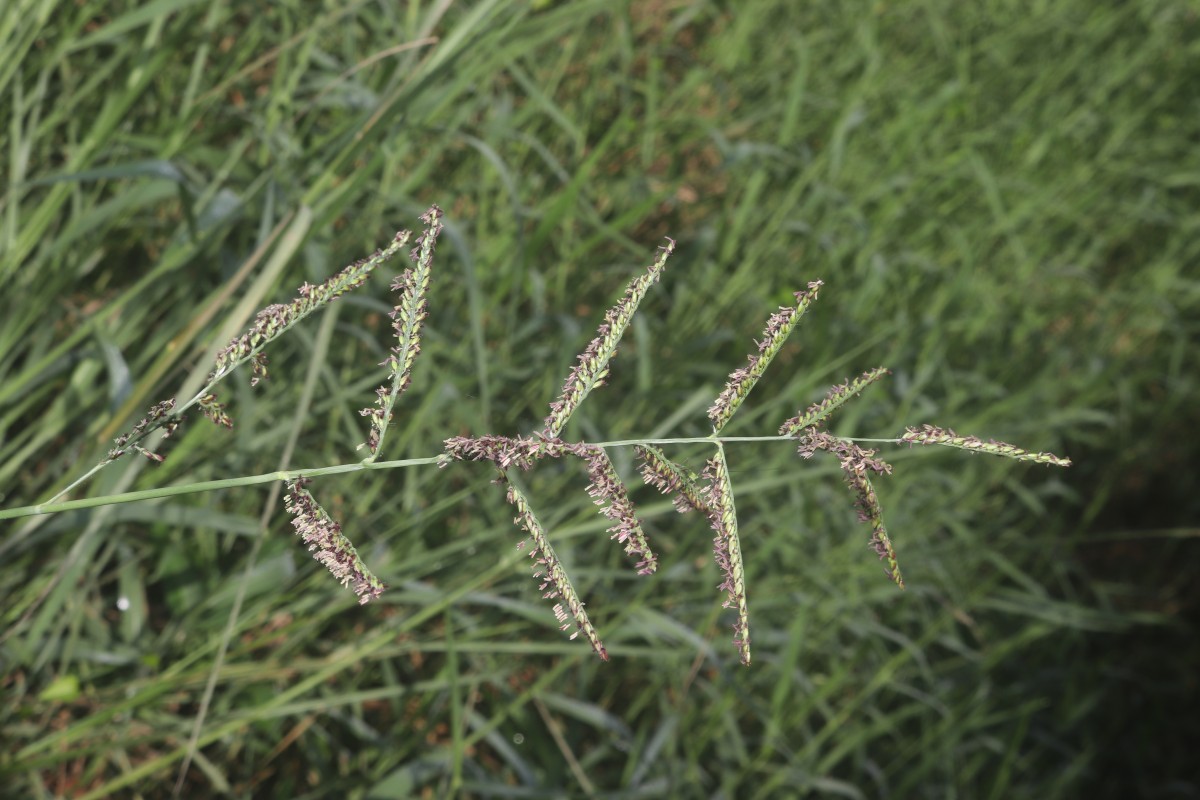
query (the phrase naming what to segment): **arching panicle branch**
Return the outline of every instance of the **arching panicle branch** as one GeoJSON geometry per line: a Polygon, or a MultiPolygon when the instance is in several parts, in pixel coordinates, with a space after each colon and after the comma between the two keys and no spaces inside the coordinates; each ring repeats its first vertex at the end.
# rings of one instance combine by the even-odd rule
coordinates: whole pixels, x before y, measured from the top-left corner
{"type": "MultiPolygon", "coordinates": [[[[608,661],[608,654],[596,630],[590,621],[584,607],[565,570],[550,544],[544,530],[534,514],[524,494],[501,473],[501,481],[507,485],[507,499],[516,508],[518,515],[515,522],[528,532],[534,545],[529,557],[535,561],[534,577],[542,581],[540,587],[546,599],[561,598],[575,622],[577,629],[570,638],[574,640],[581,632],[602,660],[608,661]]],[[[555,614],[564,632],[571,626],[560,602],[555,608],[555,614]]]]}
{"type": "Polygon", "coordinates": [[[310,481],[301,478],[286,481],[287,491],[284,498],[286,511],[293,515],[292,526],[307,545],[316,560],[324,565],[343,586],[350,584],[362,605],[383,594],[385,586],[367,567],[348,538],[342,532],[340,524],[333,520],[304,486],[310,481]]]}
{"type": "Polygon", "coordinates": [[[400,301],[390,313],[398,342],[382,365],[388,367],[392,377],[391,386],[385,385],[378,388],[376,406],[363,409],[359,413],[371,419],[371,430],[364,445],[370,450],[369,460],[375,460],[393,416],[393,410],[398,397],[410,386],[412,366],[420,350],[420,337],[422,325],[427,315],[426,295],[430,280],[436,241],[442,229],[443,211],[435,204],[420,218],[428,226],[409,255],[415,266],[393,281],[392,290],[400,292],[400,301]]]}
{"type": "Polygon", "coordinates": [[[817,297],[822,281],[809,282],[807,290],[794,293],[797,303],[796,307],[784,307],[770,317],[765,328],[762,341],[758,343],[758,353],[748,356],[748,365],[732,372],[724,388],[708,411],[708,415],[712,423],[714,435],[719,434],[741,405],[781,348],[791,332],[817,297]]]}
{"type": "Polygon", "coordinates": [[[571,416],[590,392],[602,385],[608,373],[608,364],[615,355],[624,332],[649,288],[659,280],[668,259],[675,250],[675,241],[668,238],[668,244],[660,248],[658,257],[645,273],[631,281],[622,300],[606,312],[605,321],[599,327],[597,336],[578,357],[578,363],[571,371],[564,384],[560,398],[550,404],[551,412],[545,419],[544,437],[551,439],[558,438],[571,416]]]}
{"type": "Polygon", "coordinates": [[[678,513],[686,513],[692,510],[697,510],[709,517],[712,513],[704,494],[704,490],[700,483],[700,477],[690,470],[669,459],[656,447],[648,445],[637,445],[634,450],[643,462],[641,473],[645,483],[657,489],[662,493],[673,495],[673,503],[678,513]]]}
{"type": "Polygon", "coordinates": [[[860,521],[872,525],[871,545],[881,560],[886,562],[885,574],[903,590],[904,584],[892,543],[883,522],[880,503],[868,476],[868,471],[880,474],[891,474],[891,465],[875,457],[875,451],[862,448],[855,443],[833,436],[825,431],[811,431],[800,438],[798,453],[805,458],[810,458],[818,449],[829,452],[838,458],[847,484],[854,494],[860,521]]]}
{"type": "Polygon", "coordinates": [[[810,406],[802,413],[786,421],[780,429],[780,435],[794,436],[807,428],[814,427],[825,420],[838,408],[852,397],[858,395],[863,389],[891,372],[883,367],[879,367],[864,373],[850,382],[832,387],[823,400],[810,406]]]}
{"type": "Polygon", "coordinates": [[[713,540],[714,559],[725,580],[717,587],[726,593],[727,597],[723,607],[736,609],[737,616],[733,626],[734,635],[733,642],[738,649],[742,664],[749,667],[751,661],[748,610],[743,556],[739,536],[733,493],[723,447],[718,446],[717,453],[708,463],[703,476],[709,483],[707,489],[707,504],[711,510],[710,521],[716,535],[713,540]]]}
{"type": "Polygon", "coordinates": [[[580,455],[586,461],[591,482],[587,492],[601,508],[604,515],[615,523],[608,529],[614,539],[622,543],[626,554],[639,559],[637,565],[638,575],[651,575],[657,570],[657,558],[651,550],[626,489],[606,452],[598,446],[584,445],[580,455]]]}
{"type": "Polygon", "coordinates": [[[920,429],[908,427],[900,439],[901,442],[924,445],[939,445],[1011,458],[1020,461],[1031,461],[1037,463],[1066,467],[1071,465],[1070,458],[1062,458],[1047,452],[1031,452],[1011,444],[994,440],[984,441],[974,436],[962,436],[949,429],[944,429],[926,424],[920,429]]]}
{"type": "MultiPolygon", "coordinates": [[[[286,304],[274,304],[259,311],[251,328],[244,334],[235,338],[218,352],[213,372],[209,375],[209,386],[244,363],[260,354],[264,347],[291,327],[331,301],[364,284],[372,271],[401,251],[411,238],[411,231],[401,231],[395,235],[391,244],[367,258],[351,264],[316,287],[306,283],[300,287],[298,297],[286,304]]],[[[265,378],[265,360],[255,368],[258,378],[265,378]]]]}
{"type": "Polygon", "coordinates": [[[247,361],[252,363],[252,386],[267,377],[267,360],[262,351],[265,346],[314,311],[364,283],[371,272],[402,249],[412,235],[406,230],[396,234],[391,244],[368,258],[351,264],[318,286],[303,283],[297,297],[287,304],[273,304],[259,311],[251,328],[218,351],[214,367],[204,387],[185,403],[177,404],[175,397],[159,403],[128,432],[115,438],[116,447],[108,452],[105,458],[50,499],[51,504],[63,497],[101,470],[130,451],[138,452],[155,463],[163,462],[164,456],[150,451],[140,444],[155,431],[165,430],[164,439],[173,433],[190,407],[198,405],[203,413],[217,425],[233,428],[233,421],[212,390],[222,380],[247,361]]]}

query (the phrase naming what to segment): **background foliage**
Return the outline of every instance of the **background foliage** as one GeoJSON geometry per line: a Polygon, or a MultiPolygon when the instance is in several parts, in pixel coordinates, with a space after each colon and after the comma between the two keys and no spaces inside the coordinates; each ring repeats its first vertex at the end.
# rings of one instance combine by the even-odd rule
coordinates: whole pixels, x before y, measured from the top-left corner
{"type": "MultiPolygon", "coordinates": [[[[16,796],[168,796],[200,716],[200,748],[182,787],[186,796],[780,796],[1195,796],[1197,617],[1197,387],[1200,317],[1200,19],[1184,0],[1123,3],[705,1],[465,3],[12,0],[0,12],[0,498],[5,507],[41,501],[105,452],[112,437],[177,388],[259,308],[375,249],[434,201],[448,210],[423,354],[384,457],[436,455],[447,435],[532,431],[603,311],[668,234],[681,245],[617,359],[611,384],[586,402],[567,434],[588,439],[705,434],[704,410],[773,310],[814,278],[824,292],[728,433],[766,434],[833,383],[883,363],[895,374],[838,415],[835,433],[885,437],[926,421],[1073,457],[1067,473],[953,452],[895,450],[896,474],[877,485],[910,589],[902,594],[884,578],[832,463],[800,461],[787,445],[730,448],[748,570],[755,665],[738,666],[705,527],[643,488],[634,493],[664,560],[658,576],[639,580],[604,533],[580,471],[549,463],[528,477],[535,503],[614,657],[607,665],[559,634],[514,544],[521,536],[484,466],[467,464],[320,480],[312,487],[391,590],[363,609],[296,545],[280,503],[254,488],[0,524],[0,781],[16,796]]],[[[387,277],[381,276],[279,343],[265,387],[226,389],[237,431],[188,424],[156,469],[130,461],[100,474],[88,494],[273,471],[293,434],[295,467],[354,461],[387,342],[387,277]],[[307,379],[312,406],[296,412],[307,379]]]]}

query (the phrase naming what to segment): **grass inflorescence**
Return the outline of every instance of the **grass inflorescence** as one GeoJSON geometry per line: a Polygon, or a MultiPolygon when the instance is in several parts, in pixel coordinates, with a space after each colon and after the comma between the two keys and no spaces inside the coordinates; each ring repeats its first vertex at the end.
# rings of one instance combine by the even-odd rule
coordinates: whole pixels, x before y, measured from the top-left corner
{"type": "Polygon", "coordinates": [[[10,1],[0,19],[0,509],[41,503],[98,460],[163,397],[185,403],[204,386],[218,349],[252,327],[257,309],[293,300],[301,283],[319,284],[440,200],[448,213],[410,389],[398,398],[378,458],[363,448],[389,348],[397,343],[383,274],[267,345],[271,380],[251,390],[252,363],[237,369],[164,441],[153,431],[51,514],[0,521],[0,786],[13,797],[167,797],[194,729],[196,757],[179,796],[771,796],[1136,797],[1196,793],[1194,693],[1198,497],[1188,464],[1200,463],[1200,292],[1197,287],[1196,52],[1200,23],[1192,1],[1042,3],[545,2],[259,4],[10,1]],[[627,330],[607,388],[585,401],[560,436],[565,443],[654,436],[648,445],[603,447],[626,486],[659,567],[641,578],[588,491],[588,464],[571,453],[510,476],[526,493],[612,658],[553,633],[555,617],[528,580],[504,486],[487,486],[492,464],[449,463],[441,440],[472,433],[531,439],[593,325],[664,234],[679,239],[671,266],[627,330]],[[836,451],[797,457],[800,440],[741,443],[725,433],[766,433],[822,401],[826,387],[884,363],[894,370],[826,417],[830,435],[896,435],[922,423],[1073,456],[1073,467],[1055,471],[944,444],[865,442],[894,472],[867,472],[908,589],[884,581],[836,451]],[[736,669],[701,473],[715,451],[705,413],[771,313],[816,276],[828,284],[720,437],[726,446],[753,617],[754,668],[736,669]],[[288,477],[301,477],[388,590],[363,607],[308,556],[280,502],[288,477]],[[669,493],[635,486],[645,450],[669,493]],[[202,410],[238,427],[207,425],[202,410]]]}
{"type": "MultiPolygon", "coordinates": [[[[609,653],[584,608],[584,603],[525,492],[514,483],[510,469],[528,470],[544,459],[571,456],[582,461],[590,481],[586,492],[611,522],[609,531],[643,577],[653,575],[659,565],[626,487],[607,451],[614,444],[564,440],[561,435],[585,398],[605,383],[623,336],[651,287],[659,281],[677,244],[670,239],[646,271],[631,281],[622,299],[607,311],[596,335],[579,355],[541,430],[526,438],[491,434],[447,437],[440,466],[459,460],[491,462],[532,545],[530,552],[545,599],[559,600],[552,611],[564,631],[575,624],[571,639],[581,634],[604,661],[609,653]]],[[[642,460],[643,481],[671,496],[679,512],[698,510],[707,517],[714,533],[713,552],[727,608],[735,613],[733,643],[743,664],[751,664],[749,602],[743,545],[739,534],[734,487],[722,434],[818,295],[821,280],[794,294],[795,304],[772,313],[747,366],[735,369],[709,409],[712,435],[692,440],[716,448],[699,474],[672,460],[647,440],[628,440],[642,460]]],[[[174,431],[188,408],[196,404],[216,424],[232,427],[232,419],[211,392],[216,384],[243,364],[251,364],[251,387],[267,376],[264,347],[324,304],[363,284],[368,274],[409,242],[411,233],[399,232],[389,247],[349,267],[317,287],[305,284],[291,304],[273,304],[259,312],[251,329],[221,349],[207,385],[192,401],[177,409],[173,399],[157,404],[130,432],[119,437],[101,468],[133,449],[160,463],[164,456],[144,450],[138,443],[155,430],[174,431]]],[[[796,443],[798,453],[807,460],[820,450],[837,458],[860,520],[871,527],[870,546],[885,565],[885,574],[901,588],[905,586],[879,499],[868,475],[887,476],[893,467],[851,439],[831,434],[825,426],[835,410],[889,372],[880,366],[829,390],[826,397],[781,424],[779,439],[796,443]]],[[[414,265],[391,284],[401,298],[391,314],[398,342],[382,365],[389,369],[390,381],[377,390],[377,405],[362,412],[370,421],[367,464],[377,461],[400,394],[411,385],[414,360],[420,351],[437,239],[443,228],[444,212],[434,205],[420,219],[427,225],[409,256],[414,265]]],[[[370,571],[347,536],[306,487],[312,480],[302,475],[288,478],[284,504],[295,529],[316,559],[364,603],[383,595],[385,585],[370,571]]],[[[894,443],[942,445],[1042,464],[1069,466],[1070,460],[928,426],[907,429],[894,443]]]]}

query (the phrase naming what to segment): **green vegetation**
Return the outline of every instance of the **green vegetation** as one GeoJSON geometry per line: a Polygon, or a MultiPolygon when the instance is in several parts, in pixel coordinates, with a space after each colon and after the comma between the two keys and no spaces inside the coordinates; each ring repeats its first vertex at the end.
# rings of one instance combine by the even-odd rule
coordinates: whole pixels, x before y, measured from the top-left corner
{"type": "MultiPolygon", "coordinates": [[[[707,409],[772,309],[818,278],[823,294],[724,433],[759,434],[821,399],[827,387],[883,363],[893,371],[832,417],[833,434],[893,438],[924,421],[1073,458],[1069,471],[935,448],[887,453],[897,471],[872,481],[904,568],[904,593],[883,578],[835,465],[775,442],[726,444],[754,630],[754,666],[739,666],[704,523],[643,486],[632,493],[659,560],[655,576],[636,576],[569,462],[545,462],[522,486],[605,642],[609,663],[564,635],[530,580],[512,510],[482,464],[321,476],[310,487],[389,590],[363,607],[305,555],[275,483],[0,522],[0,785],[15,797],[170,796],[198,797],[905,796],[969,797],[1162,796],[1200,792],[1187,743],[1200,737],[1194,714],[1200,510],[1190,466],[1200,462],[1200,19],[1189,2],[1015,4],[719,2],[232,3],[12,1],[0,16],[0,509],[45,501],[89,468],[158,400],[200,390],[220,348],[251,325],[255,312],[382,246],[434,202],[447,211],[418,360],[389,428],[383,459],[436,456],[447,437],[536,431],[603,310],[668,234],[679,242],[670,267],[632,321],[608,382],[573,414],[564,435],[590,441],[708,435],[707,409]]],[[[74,493],[91,496],[357,461],[392,334],[387,268],[271,346],[271,379],[251,390],[249,373],[224,384],[233,432],[192,419],[164,446],[165,463],[123,458],[74,493]]],[[[709,451],[678,447],[668,453],[699,471],[709,451]]],[[[630,448],[609,453],[627,481],[637,470],[630,448]]]]}

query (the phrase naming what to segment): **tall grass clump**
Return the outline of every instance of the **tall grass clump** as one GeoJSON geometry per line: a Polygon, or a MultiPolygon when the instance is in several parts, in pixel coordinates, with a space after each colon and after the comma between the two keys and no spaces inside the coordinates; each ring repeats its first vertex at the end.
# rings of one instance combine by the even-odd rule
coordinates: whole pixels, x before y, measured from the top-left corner
{"type": "Polygon", "coordinates": [[[376,403],[360,412],[370,423],[362,462],[304,469],[69,501],[60,500],[117,460],[136,453],[157,465],[165,460],[159,448],[195,408],[220,428],[234,429],[234,418],[216,393],[222,381],[248,365],[252,387],[269,378],[266,347],[312,314],[365,283],[370,273],[399,254],[413,238],[412,231],[399,231],[389,245],[316,286],[305,283],[290,302],[272,304],[258,312],[250,328],[219,349],[205,385],[184,401],[171,398],[155,404],[129,431],[116,437],[114,446],[101,461],[43,504],[0,510],[1,520],[207,490],[251,485],[267,479],[282,481],[286,488],[283,505],[297,534],[313,557],[364,604],[381,596],[387,587],[370,569],[341,525],[309,488],[319,476],[360,470],[448,464],[454,461],[489,462],[526,538],[516,545],[527,550],[542,597],[553,602],[553,614],[561,629],[585,640],[600,659],[609,660],[608,650],[519,477],[544,460],[571,458],[580,461],[590,480],[587,493],[611,524],[607,530],[643,577],[654,575],[659,564],[626,486],[608,451],[632,447],[640,461],[642,482],[669,496],[679,513],[697,512],[713,531],[712,554],[722,579],[723,606],[733,612],[733,643],[744,666],[751,663],[750,593],[736,507],[736,489],[726,449],[740,442],[789,442],[804,460],[823,454],[837,461],[860,521],[869,528],[868,545],[883,563],[885,577],[904,589],[897,553],[872,481],[890,475],[893,467],[863,443],[947,447],[1045,465],[1070,466],[1069,459],[926,424],[907,428],[898,437],[866,439],[834,435],[826,425],[836,410],[889,373],[881,366],[829,389],[825,397],[782,422],[776,435],[729,437],[724,432],[817,298],[823,283],[817,279],[793,294],[794,303],[771,314],[746,365],[734,369],[707,411],[712,431],[707,437],[643,438],[596,442],[563,438],[571,419],[591,393],[605,385],[623,337],[652,287],[660,281],[677,246],[670,238],[644,273],[632,279],[619,301],[606,312],[596,334],[577,357],[540,429],[524,435],[481,433],[447,437],[440,455],[394,462],[379,461],[400,395],[411,385],[413,364],[421,349],[422,326],[427,317],[437,243],[444,226],[442,209],[434,205],[421,217],[424,227],[407,256],[413,264],[391,283],[399,299],[390,313],[395,342],[382,364],[389,376],[376,391],[376,403]],[[666,454],[662,447],[687,444],[708,446],[712,453],[698,473],[666,454]]]}

